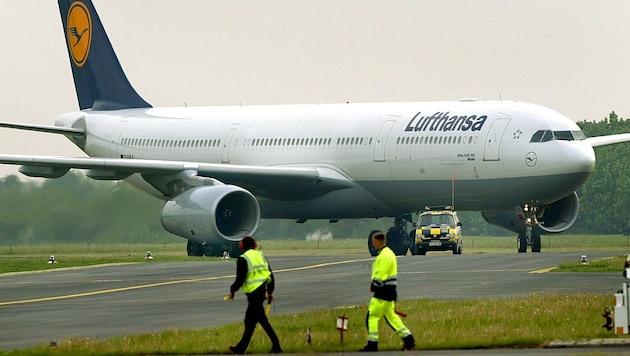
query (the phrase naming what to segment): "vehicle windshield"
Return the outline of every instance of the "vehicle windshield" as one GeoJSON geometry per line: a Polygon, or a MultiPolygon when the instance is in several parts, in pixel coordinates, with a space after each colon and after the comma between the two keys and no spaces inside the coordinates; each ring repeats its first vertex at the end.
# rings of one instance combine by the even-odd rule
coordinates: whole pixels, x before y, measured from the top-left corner
{"type": "Polygon", "coordinates": [[[437,215],[428,214],[421,217],[420,224],[421,226],[440,225],[445,225],[454,226],[454,221],[453,216],[449,214],[445,214],[437,215]]]}
{"type": "Polygon", "coordinates": [[[569,141],[578,140],[582,140],[587,139],[585,135],[582,131],[578,130],[574,131],[563,131],[541,130],[537,130],[532,136],[529,142],[545,142],[555,140],[569,141]]]}

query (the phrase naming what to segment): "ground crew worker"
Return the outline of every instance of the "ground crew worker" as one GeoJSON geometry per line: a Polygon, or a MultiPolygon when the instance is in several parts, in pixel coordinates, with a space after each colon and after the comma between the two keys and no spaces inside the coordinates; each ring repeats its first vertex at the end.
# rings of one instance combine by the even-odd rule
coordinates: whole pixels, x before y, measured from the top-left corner
{"type": "Polygon", "coordinates": [[[273,299],[272,294],[275,287],[274,277],[267,260],[262,253],[257,250],[257,243],[253,237],[247,236],[241,241],[239,246],[244,252],[237,260],[237,268],[236,279],[230,288],[229,299],[233,299],[234,293],[240,289],[247,295],[248,301],[248,306],[244,318],[245,329],[241,339],[236,346],[230,346],[229,349],[236,354],[244,354],[248,346],[257,324],[259,322],[272,342],[272,347],[270,353],[280,353],[282,350],[278,338],[269,322],[264,309],[263,304],[266,299],[270,304],[273,299]]]}
{"type": "Polygon", "coordinates": [[[382,231],[375,231],[372,235],[371,239],[374,247],[377,251],[377,256],[372,266],[372,279],[370,289],[374,294],[369,303],[366,321],[368,332],[368,341],[366,346],[358,351],[378,351],[379,331],[378,326],[380,319],[383,315],[388,324],[404,342],[403,350],[412,350],[415,346],[415,340],[412,334],[403,323],[399,315],[395,314],[395,304],[397,297],[396,284],[397,286],[397,262],[396,257],[392,250],[386,246],[386,238],[382,231]]]}

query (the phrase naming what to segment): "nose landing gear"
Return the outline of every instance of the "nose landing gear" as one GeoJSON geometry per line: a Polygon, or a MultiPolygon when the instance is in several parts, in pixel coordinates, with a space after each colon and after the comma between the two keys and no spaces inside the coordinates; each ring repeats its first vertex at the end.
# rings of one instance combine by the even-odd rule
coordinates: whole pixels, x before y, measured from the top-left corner
{"type": "Polygon", "coordinates": [[[540,234],[534,232],[534,228],[540,223],[537,218],[538,214],[538,207],[534,205],[525,205],[523,208],[523,212],[525,215],[525,221],[526,229],[524,233],[519,233],[517,240],[517,247],[519,253],[524,253],[527,251],[527,247],[531,245],[532,252],[541,252],[541,239],[540,234]]]}

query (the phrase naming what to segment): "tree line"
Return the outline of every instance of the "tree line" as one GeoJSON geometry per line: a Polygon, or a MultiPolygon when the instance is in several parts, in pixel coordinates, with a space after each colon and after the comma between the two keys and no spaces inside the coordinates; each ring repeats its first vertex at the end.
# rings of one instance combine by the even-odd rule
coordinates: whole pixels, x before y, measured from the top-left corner
{"type": "MultiPolygon", "coordinates": [[[[12,175],[0,179],[0,245],[51,243],[59,242],[70,243],[157,243],[184,242],[182,238],[170,234],[163,229],[160,222],[160,214],[164,201],[147,195],[123,182],[102,182],[88,179],[81,173],[72,171],[61,178],[45,180],[20,180],[18,176],[12,175]]],[[[595,148],[597,160],[595,171],[578,193],[580,200],[580,212],[577,222],[567,233],[576,234],[621,234],[629,231],[630,209],[630,143],[595,148]]],[[[367,238],[367,234],[374,229],[386,230],[393,224],[393,218],[342,220],[336,223],[319,220],[312,220],[302,224],[289,220],[262,220],[256,236],[265,239],[305,239],[307,235],[331,232],[334,238],[367,238]]],[[[625,120],[613,112],[604,120],[595,122],[581,121],[577,123],[588,137],[630,132],[630,120],[625,120]]],[[[485,221],[479,212],[458,212],[464,235],[475,235],[510,236],[514,233],[492,226],[485,221]]]]}

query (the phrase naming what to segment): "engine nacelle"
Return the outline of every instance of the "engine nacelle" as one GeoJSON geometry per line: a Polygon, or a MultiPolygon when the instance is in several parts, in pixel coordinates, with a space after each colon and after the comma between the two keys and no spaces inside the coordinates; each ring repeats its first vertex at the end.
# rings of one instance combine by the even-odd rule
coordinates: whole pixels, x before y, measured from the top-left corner
{"type": "Polygon", "coordinates": [[[214,186],[201,186],[189,190],[168,201],[162,210],[161,221],[164,228],[171,233],[202,244],[207,243],[223,243],[227,240],[233,242],[240,241],[243,237],[253,234],[257,228],[261,217],[260,208],[257,200],[250,192],[240,187],[229,185],[216,185],[214,186]]]}
{"type": "MultiPolygon", "coordinates": [[[[544,233],[558,233],[563,232],[570,228],[575,222],[577,218],[579,210],[579,199],[576,192],[573,193],[564,198],[540,208],[537,217],[539,223],[533,230],[539,234],[544,233]]],[[[517,233],[525,233],[526,229],[525,218],[523,214],[519,214],[515,211],[491,211],[482,213],[483,218],[489,223],[517,233]]]]}

